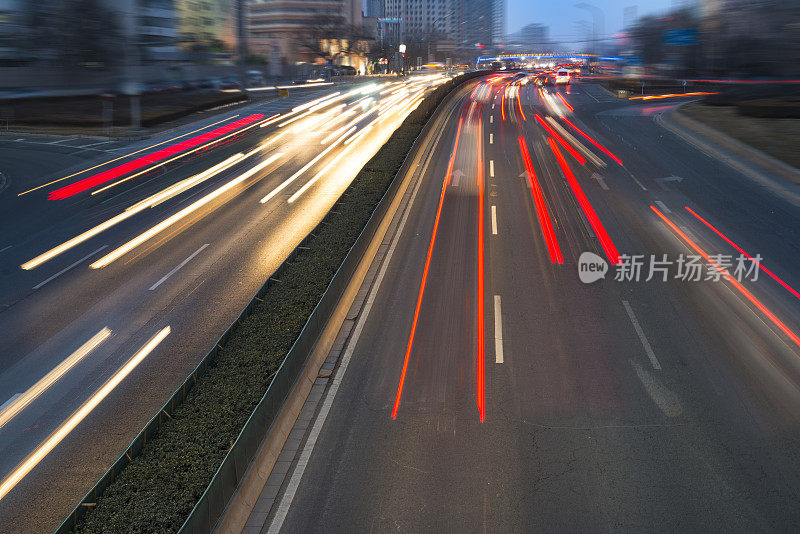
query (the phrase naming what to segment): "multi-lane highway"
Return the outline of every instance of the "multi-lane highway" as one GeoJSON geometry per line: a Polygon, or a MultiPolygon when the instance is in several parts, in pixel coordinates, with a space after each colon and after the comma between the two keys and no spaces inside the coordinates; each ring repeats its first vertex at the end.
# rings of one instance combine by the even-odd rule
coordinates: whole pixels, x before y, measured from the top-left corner
{"type": "Polygon", "coordinates": [[[565,88],[509,87],[510,78],[497,76],[472,83],[446,107],[441,135],[430,135],[431,163],[415,169],[409,212],[397,212],[398,230],[384,242],[389,251],[358,314],[344,353],[272,508],[262,509],[264,532],[378,532],[795,531],[800,523],[796,497],[800,492],[800,277],[797,267],[800,208],[786,198],[701,151],[658,124],[657,116],[684,99],[620,101],[593,83],[577,83],[565,88]],[[579,257],[588,251],[610,264],[605,278],[588,284],[579,280],[579,257]],[[739,254],[762,259],[757,280],[736,270],[739,254]],[[641,275],[630,269],[642,260],[641,275]]]}
{"type": "Polygon", "coordinates": [[[437,75],[327,87],[313,93],[227,112],[158,137],[128,145],[67,138],[6,138],[0,145],[12,169],[0,198],[3,222],[0,232],[0,353],[0,531],[39,532],[54,529],[164,403],[288,253],[319,222],[359,170],[430,89],[447,80],[437,75]]]}

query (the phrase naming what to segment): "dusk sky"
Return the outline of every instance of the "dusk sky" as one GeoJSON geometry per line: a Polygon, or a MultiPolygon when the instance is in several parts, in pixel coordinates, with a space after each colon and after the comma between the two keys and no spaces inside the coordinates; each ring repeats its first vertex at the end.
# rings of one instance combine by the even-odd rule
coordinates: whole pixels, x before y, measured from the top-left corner
{"type": "Polygon", "coordinates": [[[593,21],[590,13],[584,9],[580,9],[574,6],[582,1],[600,8],[605,12],[605,34],[617,33],[623,26],[623,9],[632,6],[638,6],[638,16],[662,12],[673,6],[680,6],[684,0],[566,0],[562,2],[530,0],[508,0],[507,31],[512,33],[517,31],[524,26],[531,23],[541,23],[549,26],[551,38],[558,40],[576,38],[577,33],[576,22],[583,20],[589,22],[593,21]]]}

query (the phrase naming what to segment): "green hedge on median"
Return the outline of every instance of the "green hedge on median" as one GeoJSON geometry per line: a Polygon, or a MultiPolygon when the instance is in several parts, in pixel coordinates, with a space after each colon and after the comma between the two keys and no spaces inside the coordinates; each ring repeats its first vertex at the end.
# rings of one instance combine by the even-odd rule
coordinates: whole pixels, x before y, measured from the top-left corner
{"type": "Polygon", "coordinates": [[[273,284],[253,313],[236,328],[221,353],[193,388],[182,405],[162,425],[154,439],[148,441],[141,452],[106,489],[94,508],[81,519],[76,530],[82,533],[132,532],[177,532],[206,488],[238,434],[269,385],[271,376],[276,371],[336,272],[392,181],[426,122],[444,97],[470,75],[446,82],[426,98],[359,173],[334,214],[311,241],[308,250],[303,253],[284,271],[279,283],[273,284]]]}

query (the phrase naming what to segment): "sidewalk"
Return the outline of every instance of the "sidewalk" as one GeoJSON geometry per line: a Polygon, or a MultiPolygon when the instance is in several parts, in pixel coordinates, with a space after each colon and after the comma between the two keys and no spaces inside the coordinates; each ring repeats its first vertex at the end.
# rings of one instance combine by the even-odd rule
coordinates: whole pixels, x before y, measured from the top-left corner
{"type": "Polygon", "coordinates": [[[724,133],[688,117],[680,111],[682,104],[656,116],[656,122],[707,154],[724,162],[796,205],[800,206],[800,170],[776,159],[729,136],[724,133]]]}

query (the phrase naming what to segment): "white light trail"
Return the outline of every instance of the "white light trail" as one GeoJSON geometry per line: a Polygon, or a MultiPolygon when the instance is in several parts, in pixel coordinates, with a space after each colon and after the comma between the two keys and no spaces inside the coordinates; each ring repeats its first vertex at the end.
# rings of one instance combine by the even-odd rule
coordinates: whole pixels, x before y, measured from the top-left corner
{"type": "MultiPolygon", "coordinates": [[[[356,135],[346,140],[344,145],[349,145],[336,156],[327,164],[310,180],[288,199],[288,203],[293,203],[325,174],[344,158],[350,151],[354,147],[359,146],[350,143],[364,136],[373,126],[378,119],[375,119],[356,135]]],[[[356,129],[352,128],[349,133],[350,133],[356,129]]]]}
{"type": "Polygon", "coordinates": [[[89,266],[94,269],[104,268],[149,239],[181,219],[187,216],[262,170],[284,154],[279,153],[273,155],[261,163],[183,209],[101,258],[89,266]]]}
{"type": "Polygon", "coordinates": [[[166,326],[154,336],[118,370],[88,399],[42,443],[19,464],[0,484],[0,501],[63,440],[79,424],[162,342],[171,332],[170,326],[166,326]]]}
{"type": "Polygon", "coordinates": [[[85,357],[106,340],[113,333],[109,328],[105,327],[59,364],[27,390],[8,405],[0,413],[0,429],[18,414],[63,376],[85,357]]]}
{"type": "Polygon", "coordinates": [[[316,163],[340,144],[355,128],[354,127],[339,138],[330,146],[324,150],[305,165],[299,170],[273,190],[268,195],[261,199],[260,203],[264,204],[273,198],[284,189],[287,187],[316,163]]]}
{"type": "Polygon", "coordinates": [[[156,194],[128,208],[123,212],[40,255],[21,265],[22,269],[29,270],[33,269],[127,219],[148,208],[153,207],[222,172],[242,160],[246,156],[240,153],[233,156],[203,172],[179,182],[156,194]]]}

